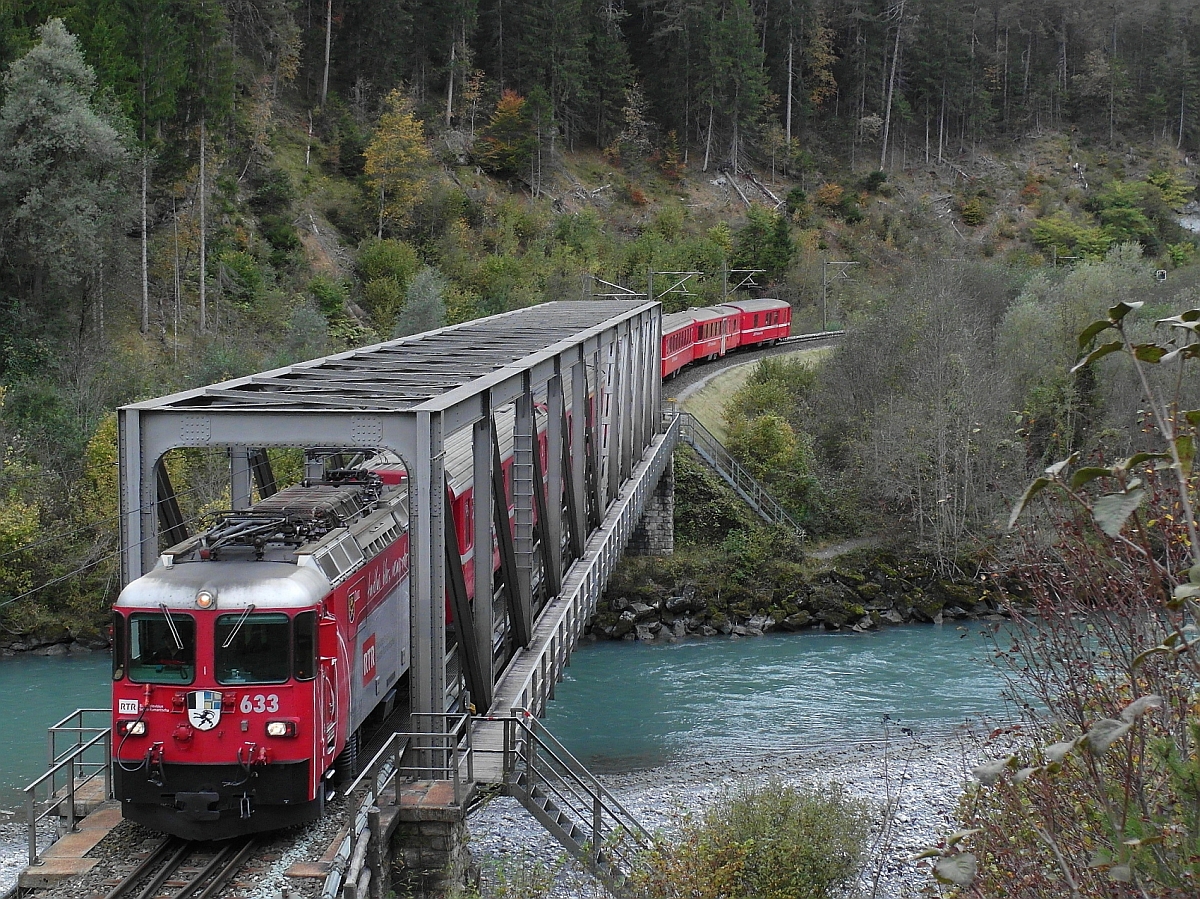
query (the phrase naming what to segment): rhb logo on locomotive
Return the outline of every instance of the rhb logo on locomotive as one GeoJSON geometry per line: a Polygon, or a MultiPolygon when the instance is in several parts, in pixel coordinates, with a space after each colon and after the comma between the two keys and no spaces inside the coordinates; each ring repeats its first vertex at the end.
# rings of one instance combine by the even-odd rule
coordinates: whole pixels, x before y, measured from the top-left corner
{"type": "Polygon", "coordinates": [[[216,691],[202,690],[189,692],[187,699],[188,719],[190,724],[200,731],[212,730],[219,723],[222,705],[222,694],[216,691]]]}

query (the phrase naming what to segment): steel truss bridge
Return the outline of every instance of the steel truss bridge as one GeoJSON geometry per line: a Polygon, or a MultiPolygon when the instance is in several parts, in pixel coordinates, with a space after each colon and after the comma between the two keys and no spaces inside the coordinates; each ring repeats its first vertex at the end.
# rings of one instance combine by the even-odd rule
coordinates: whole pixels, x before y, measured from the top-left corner
{"type": "MultiPolygon", "coordinates": [[[[255,480],[262,496],[274,489],[265,450],[269,447],[304,447],[319,467],[321,452],[389,451],[403,459],[409,487],[411,664],[408,695],[413,721],[443,721],[469,697],[477,711],[506,715],[516,707],[540,715],[678,439],[678,421],[660,415],[661,306],[644,298],[548,303],[135,404],[119,409],[119,454],[123,583],[129,583],[155,566],[162,548],[187,536],[163,457],[178,448],[227,448],[233,508],[249,507],[255,480]],[[475,566],[476,596],[494,600],[469,602],[459,559],[458,539],[448,506],[447,458],[468,458],[474,493],[470,525],[474,547],[492,546],[494,532],[502,564],[475,566]],[[513,525],[510,531],[500,458],[511,445],[513,525]],[[538,433],[545,432],[548,450],[543,473],[538,433]],[[449,597],[456,624],[448,627],[444,607],[449,597]]],[[[503,741],[481,724],[475,749],[503,741]]],[[[500,779],[502,771],[489,772],[481,754],[475,779],[500,779]]]]}

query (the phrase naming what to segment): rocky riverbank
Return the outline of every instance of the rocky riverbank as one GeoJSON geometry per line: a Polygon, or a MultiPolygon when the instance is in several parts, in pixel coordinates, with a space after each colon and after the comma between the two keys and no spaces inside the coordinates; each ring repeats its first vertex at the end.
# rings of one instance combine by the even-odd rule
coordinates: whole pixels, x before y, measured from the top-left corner
{"type": "MultiPolygon", "coordinates": [[[[688,814],[700,812],[725,790],[742,781],[760,782],[773,777],[792,783],[818,787],[833,782],[844,784],[849,794],[866,801],[876,810],[874,837],[855,895],[884,899],[901,899],[938,894],[930,881],[929,862],[915,863],[909,859],[921,849],[935,844],[954,829],[954,811],[974,765],[1011,749],[1007,736],[1002,746],[978,733],[964,730],[927,740],[899,733],[896,740],[775,753],[769,756],[696,760],[651,770],[602,777],[603,782],[645,827],[668,837],[688,814]]],[[[601,899],[604,890],[581,867],[564,859],[562,849],[515,800],[497,796],[472,814],[469,821],[471,851],[483,870],[484,896],[499,895],[498,885],[542,886],[551,899],[601,899]]]]}
{"type": "Polygon", "coordinates": [[[590,631],[596,639],[674,640],[689,636],[756,636],[775,631],[797,631],[811,628],[862,631],[887,626],[964,619],[1002,620],[1005,609],[998,586],[987,580],[952,579],[938,572],[932,561],[919,556],[903,557],[888,550],[853,554],[838,565],[784,591],[777,590],[757,601],[738,595],[731,602],[698,580],[681,577],[676,570],[648,564],[626,563],[627,575],[611,587],[600,603],[590,631]]]}
{"type": "Polygon", "coordinates": [[[6,657],[29,654],[40,656],[54,656],[105,650],[110,648],[110,641],[104,635],[77,636],[65,631],[41,634],[35,633],[11,635],[9,639],[0,643],[0,657],[6,657]]]}

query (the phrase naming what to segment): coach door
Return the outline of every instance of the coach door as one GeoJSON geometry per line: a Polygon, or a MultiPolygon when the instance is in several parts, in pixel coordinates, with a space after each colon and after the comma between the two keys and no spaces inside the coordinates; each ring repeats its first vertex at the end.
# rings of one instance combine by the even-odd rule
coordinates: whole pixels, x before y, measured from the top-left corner
{"type": "Polygon", "coordinates": [[[319,633],[319,667],[317,681],[317,717],[322,769],[331,764],[337,748],[337,725],[339,714],[338,666],[339,660],[338,646],[339,642],[337,621],[334,617],[323,617],[320,622],[319,633]]]}

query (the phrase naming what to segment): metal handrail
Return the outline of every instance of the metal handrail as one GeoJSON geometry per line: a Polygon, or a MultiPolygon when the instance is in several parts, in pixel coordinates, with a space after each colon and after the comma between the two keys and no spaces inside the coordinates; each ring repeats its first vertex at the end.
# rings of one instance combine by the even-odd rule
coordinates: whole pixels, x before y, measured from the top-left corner
{"type": "Polygon", "coordinates": [[[552,752],[552,757],[581,783],[589,787],[588,794],[598,794],[605,804],[614,808],[613,817],[623,817],[630,829],[636,831],[645,843],[653,843],[653,837],[615,796],[610,793],[599,781],[546,727],[543,722],[531,715],[527,710],[513,709],[513,716],[519,726],[533,737],[538,743],[552,752]]]}
{"type": "Polygon", "coordinates": [[[379,804],[385,790],[392,782],[397,782],[390,805],[399,805],[398,775],[401,770],[401,759],[410,744],[403,734],[393,733],[345,792],[351,804],[350,825],[332,862],[321,892],[322,899],[336,899],[340,892],[343,899],[360,899],[368,889],[371,896],[381,895],[382,871],[380,852],[382,840],[379,804]],[[367,788],[359,790],[365,780],[367,788]]]}
{"type": "Polygon", "coordinates": [[[102,775],[105,780],[105,797],[111,793],[110,769],[107,759],[111,759],[111,728],[105,728],[85,743],[81,742],[57,761],[43,774],[24,788],[26,794],[29,862],[30,866],[41,864],[36,845],[37,824],[66,804],[69,830],[75,832],[77,817],[75,803],[76,790],[102,775]],[[75,774],[84,753],[98,745],[104,745],[106,762],[77,784],[75,774]],[[45,809],[38,815],[36,795],[37,791],[46,781],[50,781],[50,795],[45,809]],[[56,778],[65,768],[69,771],[66,785],[67,795],[56,799],[56,778]]]}
{"type": "Polygon", "coordinates": [[[48,728],[47,739],[48,767],[52,767],[81,742],[84,734],[95,735],[109,729],[112,712],[111,708],[79,708],[48,728]],[[59,736],[64,734],[73,737],[64,753],[60,754],[57,749],[59,736]],[[95,725],[84,725],[84,716],[90,714],[100,716],[104,723],[95,725]],[[78,723],[68,724],[73,721],[78,723]]]}
{"type": "Polygon", "coordinates": [[[401,767],[401,759],[408,747],[408,740],[402,733],[393,733],[387,740],[346,791],[347,796],[353,795],[365,779],[370,778],[369,788],[376,796],[380,796],[383,792],[395,779],[401,767]]]}
{"type": "Polygon", "coordinates": [[[413,720],[427,718],[435,725],[429,731],[399,732],[393,738],[404,738],[406,746],[397,764],[396,777],[403,775],[415,779],[445,779],[453,782],[455,805],[462,806],[469,788],[474,782],[474,754],[469,713],[419,713],[415,712],[410,715],[413,720]],[[418,757],[414,764],[402,765],[402,759],[412,753],[421,753],[425,758],[418,757]],[[434,753],[441,754],[441,763],[435,763],[434,753]],[[435,729],[440,722],[440,729],[435,729]]]}
{"type": "Polygon", "coordinates": [[[690,413],[664,409],[664,414],[680,420],[679,437],[695,450],[699,456],[723,478],[754,511],[769,524],[779,524],[789,527],[801,540],[806,537],[805,531],[751,473],[735,459],[732,455],[703,424],[690,413]]]}
{"type": "Polygon", "coordinates": [[[654,844],[654,839],[629,811],[526,709],[513,709],[511,716],[503,719],[505,727],[505,782],[509,792],[518,797],[535,816],[548,816],[545,825],[567,849],[583,861],[616,891],[635,863],[635,854],[654,844]],[[581,843],[573,833],[574,826],[583,826],[591,838],[581,843]],[[567,814],[569,824],[553,817],[554,810],[567,814]],[[545,798],[547,805],[539,804],[539,797],[545,798]]]}

